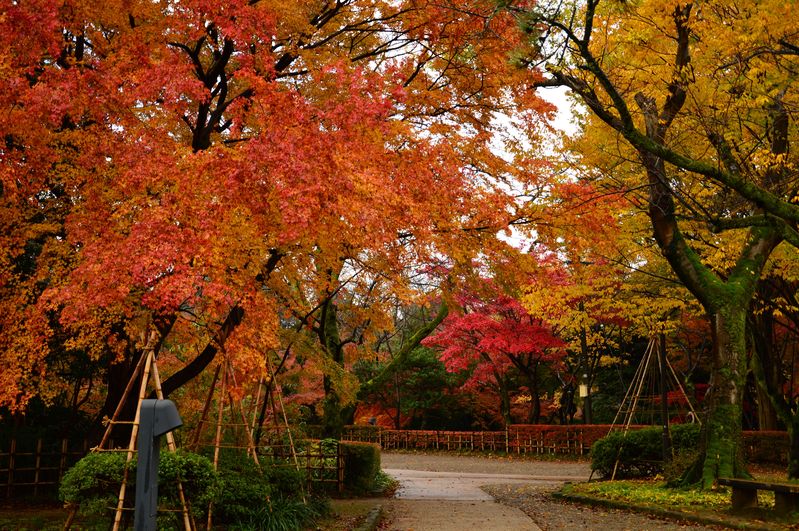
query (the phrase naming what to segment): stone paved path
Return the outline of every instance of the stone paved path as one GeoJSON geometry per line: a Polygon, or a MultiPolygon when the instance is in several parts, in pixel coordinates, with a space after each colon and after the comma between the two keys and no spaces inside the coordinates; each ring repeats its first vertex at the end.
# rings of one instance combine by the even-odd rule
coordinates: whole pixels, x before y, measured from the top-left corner
{"type": "Polygon", "coordinates": [[[605,531],[628,530],[672,530],[683,529],[690,524],[653,519],[641,514],[576,506],[553,499],[547,494],[566,481],[585,481],[590,473],[588,463],[580,463],[426,454],[408,454],[384,452],[382,457],[383,469],[401,482],[395,498],[390,502],[388,523],[380,528],[395,531],[453,531],[600,530],[605,531]],[[505,503],[498,504],[491,495],[505,503]]]}
{"type": "Polygon", "coordinates": [[[544,462],[544,467],[534,466],[528,461],[496,460],[480,458],[410,454],[395,454],[385,453],[383,457],[384,471],[399,480],[400,486],[390,507],[391,517],[390,529],[423,531],[484,530],[511,531],[540,530],[539,526],[520,509],[496,503],[481,487],[488,484],[531,485],[553,488],[565,481],[586,479],[588,475],[587,467],[581,464],[563,469],[554,469],[544,462]],[[534,471],[555,472],[555,474],[529,474],[534,471]]]}

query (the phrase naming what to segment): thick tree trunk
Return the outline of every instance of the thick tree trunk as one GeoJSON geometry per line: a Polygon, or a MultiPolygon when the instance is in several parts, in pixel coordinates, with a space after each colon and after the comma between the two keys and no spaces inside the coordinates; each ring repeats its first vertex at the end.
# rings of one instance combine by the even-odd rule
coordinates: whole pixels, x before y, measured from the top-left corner
{"type": "Polygon", "coordinates": [[[766,392],[759,386],[756,389],[757,396],[758,416],[758,429],[762,431],[773,431],[779,429],[779,424],[776,412],[766,392]]]}
{"type": "Polygon", "coordinates": [[[541,405],[537,379],[535,376],[531,378],[530,382],[531,404],[529,412],[528,423],[533,424],[539,424],[541,413],[541,405]]]}
{"type": "Polygon", "coordinates": [[[323,401],[323,416],[322,421],[323,437],[328,438],[339,439],[343,430],[342,411],[340,400],[338,393],[333,389],[332,382],[329,376],[323,376],[323,385],[325,393],[325,397],[323,401]]]}
{"type": "Polygon", "coordinates": [[[685,473],[684,480],[689,483],[700,483],[703,488],[710,488],[717,477],[750,477],[744,466],[741,446],[742,406],[743,391],[747,372],[747,361],[745,336],[746,304],[726,304],[710,317],[712,326],[714,368],[710,394],[705,405],[706,415],[700,442],[700,456],[694,466],[685,473]]]}

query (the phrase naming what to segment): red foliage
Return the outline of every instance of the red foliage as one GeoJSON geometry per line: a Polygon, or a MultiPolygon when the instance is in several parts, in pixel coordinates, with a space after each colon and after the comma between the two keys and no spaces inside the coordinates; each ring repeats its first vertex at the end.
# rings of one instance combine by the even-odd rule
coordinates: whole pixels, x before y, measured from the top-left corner
{"type": "Polygon", "coordinates": [[[473,369],[471,378],[467,381],[467,385],[485,384],[498,374],[503,374],[514,367],[523,369],[537,363],[558,364],[564,356],[564,343],[552,333],[551,329],[544,321],[529,314],[515,298],[499,293],[493,288],[491,293],[486,299],[475,293],[464,293],[457,299],[463,310],[460,314],[454,313],[447,317],[438,333],[424,340],[424,345],[442,348],[441,359],[449,372],[457,372],[473,369]]]}

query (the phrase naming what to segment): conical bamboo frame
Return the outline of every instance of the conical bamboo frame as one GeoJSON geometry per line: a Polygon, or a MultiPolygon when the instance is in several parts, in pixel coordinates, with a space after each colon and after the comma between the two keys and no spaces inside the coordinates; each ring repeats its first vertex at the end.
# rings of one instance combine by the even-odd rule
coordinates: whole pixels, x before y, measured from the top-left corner
{"type": "MultiPolygon", "coordinates": [[[[660,355],[660,344],[657,336],[653,335],[650,339],[642,361],[639,365],[622,402],[615,416],[610,428],[611,432],[616,425],[626,404],[630,401],[630,407],[624,413],[624,417],[621,424],[624,438],[630,427],[641,396],[652,359],[660,355]]],[[[663,376],[667,379],[671,376],[679,390],[685,398],[688,407],[696,420],[701,423],[693,405],[668,358],[665,358],[665,363],[669,373],[663,376]]],[[[615,479],[619,461],[618,455],[611,476],[611,480],[615,479]]],[[[658,363],[656,358],[653,363],[658,363]]]]}
{"type": "MultiPolygon", "coordinates": [[[[105,419],[106,429],[99,444],[91,449],[90,452],[119,451],[105,447],[108,442],[114,425],[124,423],[132,424],[131,435],[126,452],[126,465],[123,472],[123,480],[120,488],[112,531],[118,531],[121,524],[127,487],[128,471],[128,466],[136,450],[136,441],[139,427],[141,402],[145,398],[150,377],[152,376],[156,395],[160,399],[164,399],[157,364],[157,359],[155,349],[159,339],[158,332],[152,331],[149,335],[141,357],[133,371],[119,402],[111,418],[105,419]],[[135,416],[132,422],[118,421],[119,416],[131,392],[136,381],[141,374],[141,379],[135,416]]],[[[178,478],[178,490],[184,527],[185,531],[192,531],[194,528],[181,482],[178,478]]],[[[62,529],[66,531],[70,530],[79,507],[73,506],[62,529]]],[[[167,444],[170,451],[176,451],[176,446],[173,434],[170,432],[166,434],[167,444]]]]}

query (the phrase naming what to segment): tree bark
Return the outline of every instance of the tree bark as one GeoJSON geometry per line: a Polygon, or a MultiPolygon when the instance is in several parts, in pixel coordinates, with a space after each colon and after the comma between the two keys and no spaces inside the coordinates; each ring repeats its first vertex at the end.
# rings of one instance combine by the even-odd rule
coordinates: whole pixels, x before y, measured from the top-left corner
{"type": "Polygon", "coordinates": [[[162,384],[163,395],[166,399],[170,394],[196,377],[214,360],[219,349],[217,345],[223,344],[227,338],[243,320],[245,311],[241,308],[235,305],[230,311],[221,325],[214,342],[209,342],[200,354],[187,365],[165,380],[162,384]]]}
{"type": "Polygon", "coordinates": [[[742,406],[743,390],[747,372],[747,360],[745,335],[746,305],[734,302],[724,306],[710,316],[713,341],[713,379],[711,383],[710,393],[706,403],[706,414],[700,441],[700,456],[696,463],[687,471],[683,479],[688,483],[700,483],[703,488],[710,489],[717,477],[750,477],[744,466],[741,443],[742,423],[742,406]]]}

